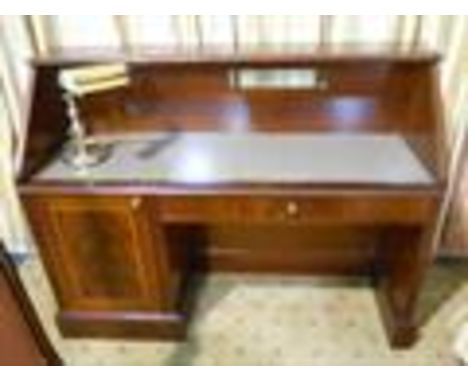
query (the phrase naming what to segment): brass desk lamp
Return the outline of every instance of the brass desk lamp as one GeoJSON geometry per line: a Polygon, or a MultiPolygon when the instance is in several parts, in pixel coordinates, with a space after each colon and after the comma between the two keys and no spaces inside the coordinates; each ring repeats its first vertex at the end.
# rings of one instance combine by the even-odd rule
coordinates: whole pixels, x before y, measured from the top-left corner
{"type": "Polygon", "coordinates": [[[79,112],[77,104],[77,99],[90,94],[98,93],[129,85],[129,78],[126,66],[122,64],[102,64],[76,68],[64,69],[60,72],[59,79],[59,83],[61,87],[65,92],[64,96],[70,121],[70,134],[71,138],[67,145],[63,155],[63,160],[71,166],[82,169],[99,164],[108,158],[111,153],[111,145],[94,142],[89,142],[86,135],[86,130],[84,125],[80,118],[79,112]]]}

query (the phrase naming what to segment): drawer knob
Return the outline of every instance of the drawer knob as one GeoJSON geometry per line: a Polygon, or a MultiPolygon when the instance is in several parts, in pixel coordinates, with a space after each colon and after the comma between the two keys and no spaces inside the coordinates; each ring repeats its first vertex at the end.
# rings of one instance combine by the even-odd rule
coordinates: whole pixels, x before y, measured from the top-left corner
{"type": "Polygon", "coordinates": [[[138,210],[141,205],[141,198],[139,197],[135,197],[131,199],[130,204],[131,208],[134,210],[138,210]]]}
{"type": "Polygon", "coordinates": [[[299,212],[299,207],[297,203],[295,202],[288,202],[286,206],[286,211],[287,215],[293,217],[293,216],[297,216],[299,212]]]}

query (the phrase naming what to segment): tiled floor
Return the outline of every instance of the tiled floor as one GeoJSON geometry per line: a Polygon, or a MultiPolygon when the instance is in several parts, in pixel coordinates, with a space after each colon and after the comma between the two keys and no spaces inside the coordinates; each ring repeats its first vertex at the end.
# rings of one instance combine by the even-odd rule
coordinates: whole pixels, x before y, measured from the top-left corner
{"type": "Polygon", "coordinates": [[[446,365],[457,364],[452,351],[453,337],[461,323],[468,320],[468,264],[444,263],[433,268],[422,301],[422,315],[425,322],[421,339],[413,349],[405,351],[393,351],[388,348],[372,291],[363,281],[348,281],[300,276],[289,277],[246,275],[217,275],[209,278],[201,294],[188,341],[182,344],[152,341],[80,340],[65,340],[59,335],[53,321],[56,305],[44,276],[42,268],[37,260],[31,260],[21,267],[21,275],[25,281],[53,342],[67,364],[74,365],[338,365],[446,365]]]}

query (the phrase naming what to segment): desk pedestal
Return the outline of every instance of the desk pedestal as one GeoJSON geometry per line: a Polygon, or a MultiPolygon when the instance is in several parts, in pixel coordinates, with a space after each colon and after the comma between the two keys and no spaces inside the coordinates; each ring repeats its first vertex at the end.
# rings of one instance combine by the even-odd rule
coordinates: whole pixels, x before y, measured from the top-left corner
{"type": "Polygon", "coordinates": [[[426,191],[332,191],[328,190],[285,193],[246,191],[231,193],[162,194],[142,193],[111,193],[104,188],[93,193],[74,192],[23,192],[23,199],[47,269],[59,301],[58,323],[64,335],[69,336],[183,339],[190,311],[189,296],[194,292],[188,283],[192,272],[236,271],[346,275],[358,275],[375,278],[380,305],[391,343],[396,346],[410,346],[416,338],[416,304],[423,277],[432,257],[430,241],[438,198],[426,191]]]}

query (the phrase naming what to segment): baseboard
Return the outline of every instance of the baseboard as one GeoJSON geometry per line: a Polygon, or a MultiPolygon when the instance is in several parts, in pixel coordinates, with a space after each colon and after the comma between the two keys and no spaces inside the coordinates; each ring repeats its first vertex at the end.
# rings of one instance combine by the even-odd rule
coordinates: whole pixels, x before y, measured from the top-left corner
{"type": "Polygon", "coordinates": [[[73,338],[103,338],[110,339],[114,338],[119,339],[153,339],[173,341],[178,341],[182,340],[186,337],[187,319],[184,315],[174,312],[163,313],[151,312],[135,312],[131,311],[113,312],[92,312],[70,311],[63,311],[58,314],[56,318],[60,330],[64,337],[73,338]]]}

